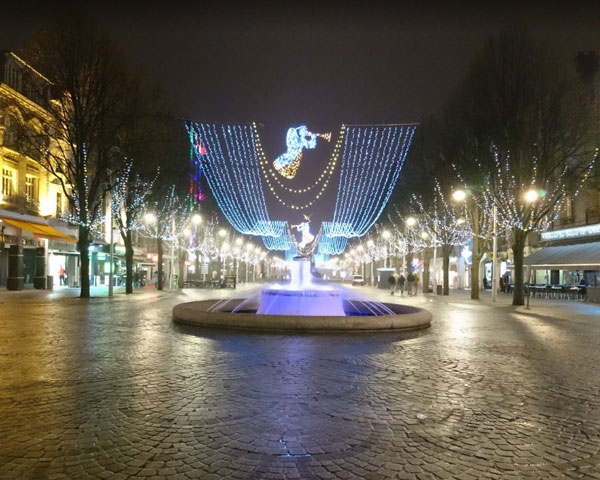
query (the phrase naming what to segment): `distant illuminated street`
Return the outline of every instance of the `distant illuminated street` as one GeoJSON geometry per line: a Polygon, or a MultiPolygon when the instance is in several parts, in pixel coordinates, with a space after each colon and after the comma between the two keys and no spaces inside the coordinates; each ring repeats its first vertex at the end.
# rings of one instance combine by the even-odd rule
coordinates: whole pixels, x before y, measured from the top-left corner
{"type": "MultiPolygon", "coordinates": [[[[435,315],[430,330],[401,334],[269,334],[185,328],[172,323],[171,306],[184,301],[230,295],[232,290],[185,290],[174,293],[144,290],[127,297],[79,299],[76,291],[48,292],[40,291],[0,292],[0,478],[104,478],[301,479],[562,478],[600,478],[600,305],[550,300],[534,300],[531,310],[509,306],[509,298],[501,294],[500,305],[493,306],[487,293],[480,302],[471,302],[467,292],[451,292],[450,296],[391,297],[387,291],[353,286],[385,301],[392,300],[428,307],[435,315]]],[[[251,287],[241,287],[234,294],[246,296],[251,287]]]]}

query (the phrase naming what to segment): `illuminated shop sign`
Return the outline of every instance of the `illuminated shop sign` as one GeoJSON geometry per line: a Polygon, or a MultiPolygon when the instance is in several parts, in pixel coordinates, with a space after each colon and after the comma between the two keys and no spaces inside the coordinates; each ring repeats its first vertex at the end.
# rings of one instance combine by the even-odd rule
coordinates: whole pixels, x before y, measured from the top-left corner
{"type": "Polygon", "coordinates": [[[590,225],[574,228],[545,232],[541,233],[541,239],[544,241],[548,241],[565,239],[569,239],[593,236],[600,235],[600,224],[593,224],[595,225],[590,225]]]}

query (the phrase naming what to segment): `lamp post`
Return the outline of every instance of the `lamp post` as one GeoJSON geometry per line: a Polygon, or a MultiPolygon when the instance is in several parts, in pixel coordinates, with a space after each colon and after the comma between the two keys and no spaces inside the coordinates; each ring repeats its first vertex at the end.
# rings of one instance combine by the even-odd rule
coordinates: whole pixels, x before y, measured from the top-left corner
{"type": "Polygon", "coordinates": [[[373,251],[374,243],[372,239],[369,239],[367,243],[368,248],[370,253],[370,261],[371,259],[370,266],[370,285],[374,285],[374,253],[373,251]]]}
{"type": "Polygon", "coordinates": [[[385,252],[384,261],[384,268],[387,268],[388,264],[387,259],[388,259],[389,249],[389,243],[390,245],[389,239],[391,235],[389,231],[385,230],[384,230],[382,234],[382,236],[386,242],[385,252]]]}
{"type": "MultiPolygon", "coordinates": [[[[112,196],[110,196],[108,200],[109,200],[109,215],[110,219],[109,223],[110,233],[109,261],[110,262],[109,271],[109,281],[108,296],[111,297],[113,296],[113,280],[114,282],[113,273],[114,250],[113,241],[114,241],[113,236],[113,226],[112,203],[112,196]]],[[[110,195],[110,192],[107,194],[110,195]]]]}
{"type": "MultiPolygon", "coordinates": [[[[157,219],[155,215],[150,212],[145,214],[143,218],[145,223],[149,225],[153,225],[156,223],[157,219]]],[[[153,268],[151,270],[151,277],[147,280],[151,281],[152,280],[153,268]]]]}
{"type": "MultiPolygon", "coordinates": [[[[404,255],[403,266],[404,272],[407,276],[409,268],[412,272],[412,266],[408,264],[408,270],[407,267],[406,257],[408,254],[408,243],[406,246],[406,250],[404,255]]],[[[413,227],[417,224],[417,220],[416,218],[411,216],[406,219],[405,223],[408,228],[412,228],[413,227]]],[[[409,238],[406,235],[405,238],[409,238]]]]}
{"type": "Polygon", "coordinates": [[[492,301],[495,302],[497,301],[497,289],[498,281],[497,256],[498,252],[497,243],[497,208],[494,200],[493,207],[493,242],[492,275],[492,301]]]}

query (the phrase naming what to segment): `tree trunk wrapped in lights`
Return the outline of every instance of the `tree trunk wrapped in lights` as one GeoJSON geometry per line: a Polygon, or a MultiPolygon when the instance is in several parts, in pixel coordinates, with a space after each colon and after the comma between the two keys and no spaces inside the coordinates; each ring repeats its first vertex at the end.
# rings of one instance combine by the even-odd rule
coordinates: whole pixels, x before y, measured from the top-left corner
{"type": "Polygon", "coordinates": [[[421,198],[414,196],[411,202],[422,236],[430,240],[433,248],[441,245],[443,256],[443,295],[449,295],[449,261],[453,246],[465,245],[473,235],[469,222],[465,221],[466,210],[463,204],[453,204],[447,201],[439,183],[436,180],[435,189],[431,201],[426,204],[421,198]]]}

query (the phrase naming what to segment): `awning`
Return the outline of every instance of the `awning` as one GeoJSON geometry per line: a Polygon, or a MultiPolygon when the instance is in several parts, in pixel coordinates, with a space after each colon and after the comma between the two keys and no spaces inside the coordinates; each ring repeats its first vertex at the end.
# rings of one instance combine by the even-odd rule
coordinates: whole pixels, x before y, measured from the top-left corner
{"type": "Polygon", "coordinates": [[[63,233],[49,226],[21,220],[17,220],[12,218],[0,217],[4,222],[17,228],[28,231],[33,233],[35,238],[43,238],[63,241],[72,243],[76,243],[77,240],[71,236],[63,233]]]}
{"type": "Polygon", "coordinates": [[[600,241],[573,245],[545,247],[524,258],[524,264],[529,265],[533,268],[538,268],[556,269],[560,268],[571,269],[600,269],[600,241]]]}

